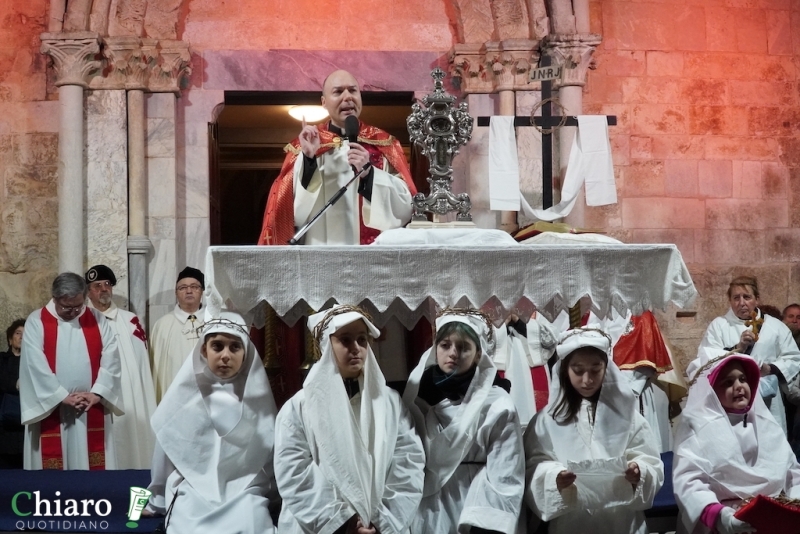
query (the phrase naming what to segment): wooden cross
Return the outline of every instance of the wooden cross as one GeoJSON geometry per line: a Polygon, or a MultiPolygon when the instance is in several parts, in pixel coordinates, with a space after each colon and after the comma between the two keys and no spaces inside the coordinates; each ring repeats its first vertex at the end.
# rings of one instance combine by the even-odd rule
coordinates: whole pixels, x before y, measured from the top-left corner
{"type": "MultiPolygon", "coordinates": [[[[552,116],[552,107],[550,99],[552,98],[552,81],[550,79],[541,81],[541,101],[546,101],[542,107],[542,115],[534,118],[527,116],[514,116],[514,127],[537,126],[542,129],[542,158],[543,210],[553,206],[553,159],[552,154],[553,146],[552,135],[556,129],[562,126],[578,126],[577,116],[552,116]]],[[[490,126],[490,116],[477,117],[477,125],[483,127],[490,126]]],[[[550,67],[551,56],[545,55],[540,58],[540,67],[550,67]]],[[[617,116],[607,116],[608,125],[617,125],[617,116]]]]}
{"type": "Polygon", "coordinates": [[[745,325],[752,328],[754,335],[754,341],[758,341],[761,326],[764,322],[764,318],[758,318],[758,314],[755,310],[750,313],[751,319],[745,321],[745,325]]]}

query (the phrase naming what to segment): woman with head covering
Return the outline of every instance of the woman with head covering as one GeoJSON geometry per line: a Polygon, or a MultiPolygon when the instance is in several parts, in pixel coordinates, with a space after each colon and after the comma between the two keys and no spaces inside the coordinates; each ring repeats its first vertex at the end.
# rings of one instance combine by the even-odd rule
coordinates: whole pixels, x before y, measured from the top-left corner
{"type": "Polygon", "coordinates": [[[437,318],[434,345],[422,357],[410,376],[403,399],[415,415],[417,430],[422,435],[426,456],[424,495],[411,529],[415,533],[496,532],[515,533],[520,512],[524,485],[523,469],[524,461],[519,421],[513,402],[507,392],[508,381],[498,378],[492,358],[495,346],[495,331],[487,316],[476,310],[446,310],[437,318]]]}
{"type": "Polygon", "coordinates": [[[273,469],[273,442],[276,408],[268,381],[259,356],[248,336],[246,323],[238,314],[222,311],[219,318],[209,319],[202,328],[199,340],[190,358],[186,359],[154,414],[151,423],[157,440],[152,467],[151,497],[146,511],[167,515],[165,522],[169,534],[268,533],[275,532],[268,506],[277,500],[273,469]]]}
{"type": "Polygon", "coordinates": [[[302,389],[283,406],[276,421],[276,478],[283,501],[278,527],[281,534],[304,533],[328,534],[332,533],[387,534],[406,532],[420,500],[423,480],[424,453],[420,442],[413,429],[413,420],[396,393],[387,386],[369,343],[370,339],[379,337],[380,333],[363,311],[354,306],[338,306],[310,316],[308,323],[319,349],[320,359],[311,369],[302,389]]]}
{"type": "Polygon", "coordinates": [[[800,352],[789,328],[778,319],[762,313],[759,308],[760,296],[757,278],[750,276],[739,276],[731,281],[727,292],[729,307],[725,315],[714,319],[708,327],[699,347],[697,358],[687,366],[687,375],[692,379],[697,369],[712,359],[732,351],[751,356],[759,366],[761,381],[758,389],[768,408],[786,435],[787,429],[785,409],[780,393],[781,384],[790,383],[800,370],[800,352]]]}
{"type": "Polygon", "coordinates": [[[609,357],[610,337],[599,329],[582,328],[564,332],[556,350],[559,359],[553,369],[552,393],[547,407],[533,418],[525,433],[526,468],[528,485],[526,496],[529,504],[539,518],[550,523],[550,534],[582,532],[596,534],[648,533],[643,511],[651,507],[654,498],[664,479],[663,464],[659,456],[657,442],[646,421],[635,408],[635,399],[627,380],[609,357]]]}
{"type": "Polygon", "coordinates": [[[750,356],[733,354],[715,358],[699,370],[689,389],[689,393],[676,434],[673,470],[674,493],[681,512],[681,531],[696,534],[718,531],[723,534],[755,531],[751,526],[733,517],[734,509],[743,499],[759,495],[776,496],[784,491],[792,498],[800,498],[800,468],[780,427],[770,413],[758,392],[760,371],[758,365],[750,356]]]}

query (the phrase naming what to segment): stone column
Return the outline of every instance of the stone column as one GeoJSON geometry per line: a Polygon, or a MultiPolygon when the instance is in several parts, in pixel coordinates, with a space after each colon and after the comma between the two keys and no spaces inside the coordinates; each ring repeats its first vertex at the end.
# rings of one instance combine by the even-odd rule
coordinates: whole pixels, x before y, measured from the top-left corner
{"type": "Polygon", "coordinates": [[[144,319],[148,294],[147,273],[147,253],[151,250],[152,245],[147,235],[145,220],[147,205],[147,192],[145,154],[145,141],[146,119],[144,96],[157,55],[156,40],[127,36],[107,38],[104,51],[111,67],[108,78],[108,84],[121,86],[127,88],[128,158],[128,235],[127,242],[130,310],[144,319]]]}
{"type": "MultiPolygon", "coordinates": [[[[528,83],[525,77],[530,68],[530,59],[536,42],[525,39],[510,39],[498,42],[489,42],[485,43],[486,63],[493,76],[493,91],[499,94],[499,115],[516,116],[516,89],[524,86],[528,83]]],[[[518,229],[517,212],[511,211],[501,212],[500,228],[510,234],[518,229]]]]}
{"type": "MultiPolygon", "coordinates": [[[[546,53],[552,57],[552,64],[564,67],[562,78],[553,85],[558,91],[558,98],[564,109],[565,114],[572,116],[580,115],[583,111],[582,96],[588,70],[594,67],[593,60],[593,53],[602,40],[600,35],[592,34],[576,34],[572,35],[551,35],[545,38],[542,46],[546,53]]],[[[559,161],[559,166],[561,170],[562,184],[565,171],[569,160],[569,156],[576,132],[576,127],[563,127],[558,131],[559,161]]],[[[585,215],[585,202],[582,189],[571,213],[565,217],[565,221],[573,227],[580,227],[584,225],[585,215]]]]}
{"type": "Polygon", "coordinates": [[[84,272],[85,252],[84,198],[84,89],[88,87],[88,81],[100,69],[100,62],[94,59],[99,52],[99,36],[92,32],[75,32],[71,33],[45,33],[41,35],[41,52],[52,57],[56,73],[55,85],[59,87],[60,116],[59,137],[59,183],[58,192],[59,210],[58,214],[59,232],[59,271],[84,272]]]}

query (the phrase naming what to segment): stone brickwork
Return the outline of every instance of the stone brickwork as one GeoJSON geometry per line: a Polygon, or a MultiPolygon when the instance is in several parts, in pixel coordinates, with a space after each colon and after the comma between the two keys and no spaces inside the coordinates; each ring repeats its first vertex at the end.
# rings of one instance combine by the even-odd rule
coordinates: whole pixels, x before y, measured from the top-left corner
{"type": "MultiPolygon", "coordinates": [[[[27,316],[32,310],[44,304],[49,297],[50,285],[57,269],[58,231],[57,219],[58,117],[58,102],[48,101],[46,91],[46,72],[47,58],[39,52],[40,44],[39,35],[47,29],[46,20],[47,0],[8,0],[0,3],[0,114],[3,118],[0,122],[0,332],[4,331],[14,319],[27,316]]],[[[5,350],[6,340],[4,334],[0,338],[0,350],[5,350]]]]}
{"type": "Polygon", "coordinates": [[[603,35],[603,42],[595,53],[598,69],[589,73],[584,98],[585,112],[616,114],[620,124],[610,130],[620,203],[617,208],[587,208],[587,226],[600,227],[640,242],[674,242],[679,246],[700,294],[694,319],[677,319],[673,310],[659,315],[660,323],[684,363],[695,356],[697,344],[709,321],[727,310],[726,288],[732,276],[752,273],[759,277],[763,303],[782,307],[800,298],[800,161],[797,138],[800,127],[797,60],[800,53],[800,4],[789,0],[726,3],[693,0],[677,3],[646,3],[615,0],[592,1],[592,31],[603,35]]]}

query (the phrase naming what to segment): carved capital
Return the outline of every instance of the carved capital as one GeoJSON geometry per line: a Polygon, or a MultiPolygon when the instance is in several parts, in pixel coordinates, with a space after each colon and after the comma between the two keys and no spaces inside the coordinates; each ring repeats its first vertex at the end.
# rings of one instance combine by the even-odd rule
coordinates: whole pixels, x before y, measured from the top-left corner
{"type": "Polygon", "coordinates": [[[554,83],[554,88],[569,86],[585,86],[587,70],[596,68],[593,53],[602,40],[601,36],[596,34],[582,34],[560,35],[556,34],[545,37],[542,42],[542,53],[551,56],[554,65],[563,67],[562,78],[554,83]]]}
{"type": "Polygon", "coordinates": [[[70,85],[77,85],[85,88],[89,88],[89,80],[99,73],[102,63],[97,58],[100,51],[100,42],[99,35],[93,32],[75,32],[44,33],[40,36],[42,43],[40,52],[52,57],[56,75],[55,86],[70,85]]]}
{"type": "Polygon", "coordinates": [[[537,42],[525,39],[510,39],[505,41],[485,43],[485,61],[493,76],[492,91],[517,90],[531,90],[535,87],[528,79],[531,66],[537,64],[539,56],[537,42]]]}
{"type": "Polygon", "coordinates": [[[146,90],[152,68],[155,64],[157,57],[156,41],[152,39],[146,39],[130,36],[106,37],[103,42],[103,54],[107,61],[108,71],[107,77],[93,80],[92,88],[99,89],[133,89],[146,90]]]}
{"type": "Polygon", "coordinates": [[[188,43],[170,40],[162,40],[160,44],[159,62],[152,68],[149,87],[151,92],[168,92],[179,93],[188,83],[189,77],[192,71],[191,66],[191,56],[188,43]]]}
{"type": "Polygon", "coordinates": [[[450,51],[450,71],[453,79],[459,83],[461,91],[465,94],[488,93],[492,91],[490,76],[487,77],[484,65],[484,58],[485,54],[482,51],[482,45],[458,44],[450,51]]]}

